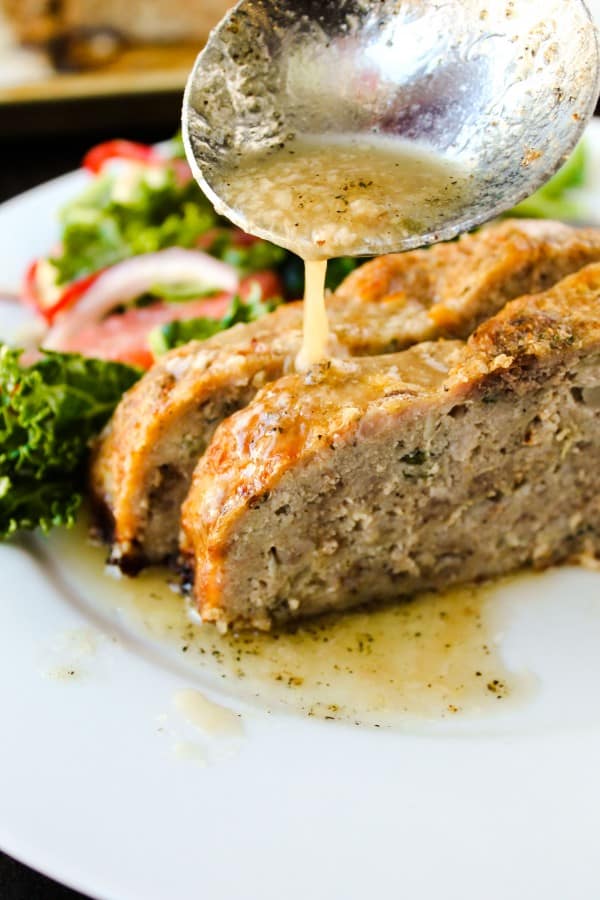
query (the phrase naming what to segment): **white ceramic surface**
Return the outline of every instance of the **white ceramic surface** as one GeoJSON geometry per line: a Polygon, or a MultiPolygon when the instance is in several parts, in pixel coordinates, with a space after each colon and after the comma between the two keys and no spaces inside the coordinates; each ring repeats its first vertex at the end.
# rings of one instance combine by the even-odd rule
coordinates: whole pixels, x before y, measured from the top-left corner
{"type": "MultiPolygon", "coordinates": [[[[102,900],[230,900],[241,897],[268,900],[364,900],[368,898],[409,898],[413,900],[557,900],[597,898],[600,814],[600,574],[567,568],[499,590],[495,603],[507,606],[503,653],[512,667],[529,670],[540,682],[532,701],[467,725],[446,722],[400,730],[373,729],[307,719],[249,701],[237,687],[183,667],[167,649],[123,621],[97,592],[88,592],[55,549],[53,577],[26,545],[0,546],[0,847],[29,864],[102,900]],[[192,735],[172,707],[175,691],[192,686],[241,713],[246,735],[204,766],[173,752],[173,735],[183,745],[192,735]],[[66,676],[60,665],[74,659],[77,675],[66,676]]],[[[28,259],[49,249],[56,234],[55,213],[86,177],[77,172],[35,190],[0,208],[0,289],[16,285],[28,259]]],[[[600,142],[596,126],[592,134],[594,183],[588,187],[590,210],[599,208],[600,142]]],[[[2,325],[10,325],[8,307],[1,307],[2,325]]]]}

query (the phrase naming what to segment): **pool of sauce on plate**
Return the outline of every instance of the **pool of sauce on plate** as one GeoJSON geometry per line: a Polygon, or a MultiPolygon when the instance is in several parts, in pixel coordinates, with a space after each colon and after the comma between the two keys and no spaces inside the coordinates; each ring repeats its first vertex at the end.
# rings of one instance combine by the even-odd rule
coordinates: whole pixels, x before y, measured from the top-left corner
{"type": "MultiPolygon", "coordinates": [[[[306,621],[290,631],[269,633],[243,632],[220,635],[214,626],[200,623],[183,598],[168,585],[173,576],[162,569],[144,572],[134,579],[108,577],[104,566],[105,550],[87,542],[83,523],[73,534],[58,530],[50,539],[78,592],[99,604],[116,608],[130,633],[151,639],[160,649],[169,649],[189,670],[219,678],[228,689],[256,699],[268,711],[284,706],[308,716],[376,726],[401,726],[413,720],[435,720],[492,713],[529,696],[531,683],[526,676],[509,671],[503,661],[497,639],[498,623],[490,608],[491,587],[464,587],[439,595],[427,595],[383,609],[363,610],[306,621]]],[[[181,696],[182,711],[203,716],[208,711],[190,695],[181,696]]],[[[227,728],[236,725],[227,710],[227,728]]]]}
{"type": "Polygon", "coordinates": [[[323,137],[296,137],[274,150],[242,157],[238,164],[218,177],[211,186],[229,208],[241,210],[257,231],[276,232],[282,244],[305,260],[306,272],[304,342],[296,366],[302,371],[327,356],[328,327],[324,301],[326,260],[335,256],[361,254],[377,255],[412,234],[433,234],[464,206],[466,198],[474,189],[473,175],[463,164],[412,142],[378,135],[361,136],[332,135],[323,137]]]}

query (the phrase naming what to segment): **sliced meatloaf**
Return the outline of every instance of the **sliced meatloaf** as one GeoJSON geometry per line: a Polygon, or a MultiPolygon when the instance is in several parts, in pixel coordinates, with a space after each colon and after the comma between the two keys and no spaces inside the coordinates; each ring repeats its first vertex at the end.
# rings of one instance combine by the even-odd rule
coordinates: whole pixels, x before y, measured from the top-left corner
{"type": "Polygon", "coordinates": [[[528,565],[547,566],[582,552],[597,554],[600,545],[600,263],[571,276],[547,292],[517,299],[477,329],[467,342],[426,342],[397,355],[326,362],[305,375],[291,374],[264,388],[249,406],[222,423],[197,468],[183,512],[184,549],[195,576],[195,594],[203,618],[219,623],[268,628],[271,623],[351,607],[366,601],[389,601],[418,592],[504,573],[528,565]]]}
{"type": "MultiPolygon", "coordinates": [[[[180,508],[187,491],[193,469],[220,421],[249,402],[260,387],[290,370],[301,343],[302,304],[289,304],[255,323],[238,326],[205,342],[195,342],[165,355],[123,400],[99,442],[92,463],[91,488],[113,544],[113,559],[130,572],[147,562],[161,562],[177,551],[180,508]]],[[[374,260],[361,268],[327,301],[333,334],[332,355],[359,356],[391,352],[442,335],[467,336],[478,322],[497,311],[505,301],[526,292],[540,290],[590,261],[600,260],[600,231],[575,229],[554,222],[504,221],[449,244],[374,260]]]]}

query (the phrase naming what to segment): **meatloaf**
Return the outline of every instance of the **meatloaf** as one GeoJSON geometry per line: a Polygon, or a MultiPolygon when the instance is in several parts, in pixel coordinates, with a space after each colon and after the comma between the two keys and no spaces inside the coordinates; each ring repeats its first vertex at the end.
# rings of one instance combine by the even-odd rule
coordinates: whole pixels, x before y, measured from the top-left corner
{"type": "MultiPolygon", "coordinates": [[[[164,356],[124,398],[98,444],[92,462],[91,489],[112,545],[112,560],[131,573],[146,563],[163,561],[177,553],[180,508],[189,487],[192,471],[220,421],[252,400],[259,388],[290,370],[301,343],[302,304],[289,304],[257,322],[239,326],[203,342],[193,342],[164,356]]],[[[366,264],[347,280],[327,302],[333,336],[332,355],[359,356],[393,352],[421,341],[445,335],[467,336],[478,322],[497,311],[506,301],[526,292],[541,290],[589,262],[600,260],[600,231],[576,229],[555,222],[505,221],[449,244],[381,258],[366,264]]]]}
{"type": "Polygon", "coordinates": [[[596,554],[600,549],[600,263],[572,275],[547,292],[514,300],[475,331],[468,341],[425,342],[402,353],[376,358],[329,361],[303,375],[291,374],[264,388],[249,406],[221,424],[195,472],[182,515],[184,549],[195,576],[195,596],[203,617],[225,628],[231,624],[261,628],[329,610],[343,610],[368,601],[389,601],[421,591],[477,580],[527,566],[545,567],[581,553],[596,554]]]}

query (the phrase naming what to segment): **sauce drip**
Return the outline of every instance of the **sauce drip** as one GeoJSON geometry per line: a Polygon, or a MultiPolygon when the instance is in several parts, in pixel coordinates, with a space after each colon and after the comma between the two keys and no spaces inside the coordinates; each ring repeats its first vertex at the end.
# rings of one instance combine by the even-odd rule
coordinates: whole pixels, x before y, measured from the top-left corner
{"type": "Polygon", "coordinates": [[[174,697],[174,703],[176,708],[191,725],[203,732],[210,735],[218,735],[237,736],[242,733],[242,725],[239,717],[229,709],[213,702],[207,698],[199,691],[191,688],[178,690],[174,697]]]}
{"type": "Polygon", "coordinates": [[[327,266],[327,260],[305,261],[305,283],[303,337],[303,344],[296,360],[296,368],[300,371],[304,371],[327,356],[327,348],[329,333],[328,319],[325,304],[325,282],[327,266]]]}
{"type": "Polygon", "coordinates": [[[305,368],[327,356],[327,321],[324,303],[325,264],[317,261],[348,254],[374,255],[387,251],[401,240],[415,234],[432,235],[463,206],[467,194],[473,191],[473,176],[463,164],[445,157],[422,145],[379,135],[361,136],[329,135],[325,137],[297,137],[272,152],[245,155],[237,165],[215,181],[213,188],[231,209],[242,211],[252,223],[254,232],[276,233],[279,241],[306,261],[305,328],[304,346],[296,361],[300,369],[305,368]]]}

